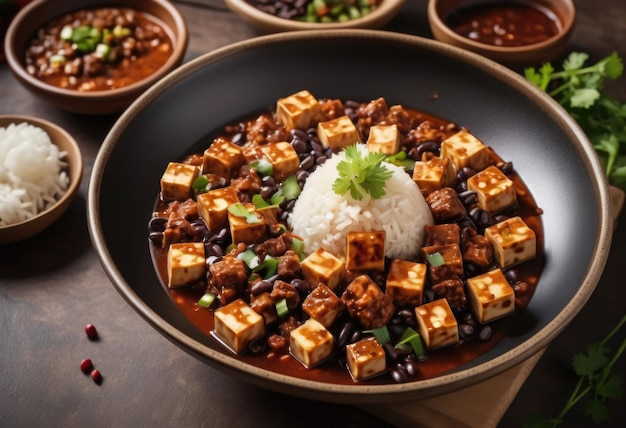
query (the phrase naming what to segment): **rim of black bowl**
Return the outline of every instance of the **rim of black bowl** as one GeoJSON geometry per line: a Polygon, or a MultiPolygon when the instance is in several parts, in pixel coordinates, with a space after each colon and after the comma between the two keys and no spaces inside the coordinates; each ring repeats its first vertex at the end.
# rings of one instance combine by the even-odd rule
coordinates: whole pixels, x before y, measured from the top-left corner
{"type": "Polygon", "coordinates": [[[610,195],[600,164],[589,141],[572,117],[553,100],[511,70],[481,56],[440,42],[411,35],[374,30],[342,29],[325,32],[303,31],[267,35],[232,44],[203,55],[183,65],[148,90],[123,113],[104,140],[95,162],[89,186],[88,205],[88,225],[93,244],[107,274],[118,291],[140,316],[168,339],[189,353],[231,374],[244,374],[247,381],[276,391],[294,393],[302,397],[347,403],[358,403],[404,401],[438,395],[475,384],[499,374],[529,358],[547,346],[567,325],[586,303],[599,281],[610,248],[612,229],[610,195]],[[415,46],[481,71],[520,92],[554,116],[554,120],[566,128],[571,139],[579,141],[584,163],[593,174],[593,192],[597,199],[598,235],[583,282],[558,315],[527,340],[491,360],[466,368],[460,368],[433,378],[400,384],[370,385],[341,385],[300,379],[258,368],[240,361],[229,355],[214,350],[172,327],[134,292],[114,263],[102,233],[99,198],[100,188],[106,164],[115,147],[117,138],[142,110],[179,81],[208,65],[216,63],[240,52],[266,45],[272,45],[287,40],[291,42],[308,39],[333,39],[342,38],[373,39],[415,46]]]}

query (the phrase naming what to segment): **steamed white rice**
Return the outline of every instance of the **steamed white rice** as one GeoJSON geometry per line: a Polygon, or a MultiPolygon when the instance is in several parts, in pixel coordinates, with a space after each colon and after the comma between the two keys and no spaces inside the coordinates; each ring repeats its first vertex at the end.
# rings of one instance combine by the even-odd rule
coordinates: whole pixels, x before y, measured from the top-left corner
{"type": "Polygon", "coordinates": [[[337,164],[346,157],[343,152],[329,159],[310,175],[296,203],[290,219],[293,232],[303,238],[305,246],[305,254],[311,254],[321,247],[345,261],[346,237],[349,232],[385,231],[385,251],[387,257],[415,261],[423,244],[425,225],[433,225],[433,218],[429,207],[414,181],[402,168],[389,164],[384,165],[393,171],[393,176],[386,182],[385,195],[379,199],[373,199],[366,193],[361,201],[354,200],[349,193],[343,196],[336,194],[331,187],[338,176],[337,164]]]}
{"type": "Polygon", "coordinates": [[[65,170],[67,165],[64,159],[66,153],[60,151],[58,147],[52,143],[48,134],[42,129],[27,123],[11,124],[5,128],[0,127],[0,227],[18,223],[30,219],[53,205],[67,190],[69,183],[69,178],[65,170]]]}

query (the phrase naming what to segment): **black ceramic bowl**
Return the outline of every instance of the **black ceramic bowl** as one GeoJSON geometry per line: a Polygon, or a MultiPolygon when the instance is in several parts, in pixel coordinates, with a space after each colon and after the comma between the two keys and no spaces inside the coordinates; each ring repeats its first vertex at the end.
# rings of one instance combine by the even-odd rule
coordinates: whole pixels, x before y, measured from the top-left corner
{"type": "Polygon", "coordinates": [[[285,33],[258,38],[228,46],[189,62],[150,89],[122,115],[107,136],[95,163],[89,189],[89,226],[94,246],[113,284],[130,305],[160,333],[192,355],[220,369],[267,388],[303,397],[346,403],[406,401],[460,389],[500,373],[538,352],[560,333],[585,304],[598,282],[610,247],[611,231],[610,199],[603,172],[588,141],[572,119],[559,106],[512,71],[469,52],[437,42],[406,35],[368,30],[340,30],[336,31],[285,33]],[[230,123],[275,104],[276,99],[296,92],[306,88],[318,97],[366,100],[384,96],[390,105],[398,103],[437,115],[468,127],[505,159],[511,160],[544,211],[545,247],[545,266],[535,294],[527,310],[515,318],[515,323],[504,339],[482,356],[452,371],[432,379],[389,385],[342,385],[294,378],[260,369],[241,362],[204,333],[197,330],[175,307],[154,272],[148,245],[147,225],[159,187],[159,179],[168,161],[179,160],[204,137],[230,123]]]}

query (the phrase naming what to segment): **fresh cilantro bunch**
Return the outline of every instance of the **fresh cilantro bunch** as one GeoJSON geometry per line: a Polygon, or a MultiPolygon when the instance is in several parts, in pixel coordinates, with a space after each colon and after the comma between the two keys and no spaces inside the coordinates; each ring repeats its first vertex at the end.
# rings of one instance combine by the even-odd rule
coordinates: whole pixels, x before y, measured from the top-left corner
{"type": "Polygon", "coordinates": [[[609,183],[626,191],[626,103],[614,99],[604,88],[606,79],[616,79],[623,74],[623,62],[616,52],[592,65],[586,65],[588,54],[574,51],[563,62],[562,69],[557,71],[551,63],[545,63],[539,68],[526,68],[525,78],[540,88],[558,102],[574,118],[590,140],[603,165],[609,183]]]}
{"type": "Polygon", "coordinates": [[[364,156],[356,143],[344,148],[345,160],[340,161],[337,167],[339,177],[334,182],[332,188],[335,193],[340,195],[344,195],[349,191],[352,198],[359,201],[363,199],[363,192],[367,193],[374,199],[378,199],[385,195],[385,182],[393,175],[393,171],[383,166],[384,154],[367,152],[364,156]]]}
{"type": "Polygon", "coordinates": [[[578,382],[563,408],[557,416],[550,419],[545,418],[539,415],[532,415],[524,426],[528,428],[553,428],[563,423],[563,419],[567,413],[576,406],[580,404],[582,412],[591,419],[595,423],[605,422],[609,420],[608,408],[605,403],[606,399],[619,398],[623,396],[623,381],[620,376],[611,373],[612,369],[626,349],[626,338],[624,336],[613,354],[609,346],[609,342],[621,329],[626,323],[626,314],[621,320],[604,339],[588,346],[586,353],[581,352],[574,355],[572,362],[573,367],[578,378],[578,382]]]}

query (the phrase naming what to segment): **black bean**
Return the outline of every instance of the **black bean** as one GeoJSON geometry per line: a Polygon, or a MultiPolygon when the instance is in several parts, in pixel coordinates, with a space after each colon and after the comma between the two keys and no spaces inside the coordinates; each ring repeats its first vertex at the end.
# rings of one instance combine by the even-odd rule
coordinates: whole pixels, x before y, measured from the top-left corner
{"type": "Polygon", "coordinates": [[[306,143],[303,139],[298,138],[294,138],[291,142],[291,144],[294,149],[298,154],[301,153],[305,153],[308,149],[308,147],[306,143]]]}
{"type": "Polygon", "coordinates": [[[411,377],[415,376],[418,373],[419,369],[418,364],[420,363],[411,355],[407,355],[404,359],[403,363],[408,376],[411,377]]]}
{"type": "Polygon", "coordinates": [[[256,355],[260,355],[265,353],[267,348],[266,342],[266,338],[265,337],[261,337],[250,342],[248,346],[248,348],[251,354],[256,355]]]}
{"type": "Polygon", "coordinates": [[[487,325],[485,325],[480,329],[479,334],[480,339],[485,341],[490,339],[492,334],[492,330],[491,326],[487,325]]]}
{"type": "Polygon", "coordinates": [[[163,241],[163,232],[150,232],[149,237],[150,241],[156,244],[157,244],[161,245],[163,241]]]}
{"type": "Polygon", "coordinates": [[[297,289],[301,296],[305,296],[309,294],[311,291],[311,287],[307,281],[303,279],[299,278],[295,278],[289,283],[292,285],[297,289]]]}
{"type": "Polygon", "coordinates": [[[342,327],[338,335],[337,342],[337,347],[342,348],[347,344],[349,339],[351,338],[353,334],[355,329],[355,324],[351,321],[347,321],[342,327]]]}
{"type": "Polygon", "coordinates": [[[317,163],[315,164],[321,165],[327,160],[326,156],[322,155],[321,155],[317,157],[315,162],[317,163]]]}
{"type": "Polygon", "coordinates": [[[508,269],[504,274],[505,277],[510,284],[512,284],[518,281],[519,279],[519,271],[516,269],[508,269]]]}
{"type": "Polygon", "coordinates": [[[149,222],[148,225],[148,230],[151,232],[164,232],[165,230],[168,219],[164,217],[152,217],[149,222]]]}
{"type": "Polygon", "coordinates": [[[408,379],[408,374],[406,368],[403,367],[405,366],[397,366],[391,370],[390,374],[393,380],[398,383],[403,383],[407,381],[408,379]]]}
{"type": "Polygon", "coordinates": [[[308,170],[312,167],[313,167],[315,163],[315,159],[314,156],[308,155],[301,161],[300,165],[300,169],[304,170],[308,170]]]}
{"type": "Polygon", "coordinates": [[[359,330],[354,330],[351,335],[349,340],[348,343],[355,343],[362,339],[362,332],[359,330]]]}
{"type": "Polygon", "coordinates": [[[460,324],[459,329],[459,333],[462,339],[464,340],[468,340],[472,339],[475,335],[475,330],[473,326],[469,324],[460,324]]]}
{"type": "Polygon", "coordinates": [[[255,282],[250,288],[250,292],[253,296],[257,296],[265,292],[271,292],[271,291],[273,287],[273,282],[266,280],[262,280],[255,282]]]}

